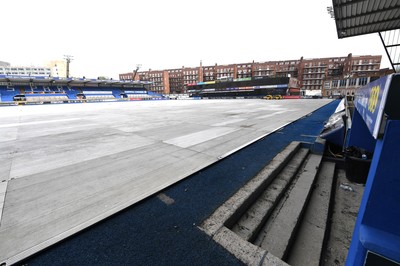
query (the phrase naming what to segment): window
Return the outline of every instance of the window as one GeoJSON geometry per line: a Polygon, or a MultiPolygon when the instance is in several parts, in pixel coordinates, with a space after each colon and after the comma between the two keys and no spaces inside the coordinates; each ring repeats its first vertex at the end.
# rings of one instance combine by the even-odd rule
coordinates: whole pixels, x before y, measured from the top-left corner
{"type": "Polygon", "coordinates": [[[356,84],[356,82],[357,80],[353,78],[354,79],[350,79],[349,82],[349,86],[355,86],[356,84]]]}
{"type": "Polygon", "coordinates": [[[332,87],[338,87],[338,80],[333,80],[332,83],[332,87]]]}
{"type": "Polygon", "coordinates": [[[359,78],[359,85],[362,86],[366,85],[368,82],[368,78],[366,77],[363,77],[359,78]]]}
{"type": "Polygon", "coordinates": [[[341,87],[345,87],[346,85],[346,81],[348,80],[340,80],[340,82],[339,86],[341,87]]]}

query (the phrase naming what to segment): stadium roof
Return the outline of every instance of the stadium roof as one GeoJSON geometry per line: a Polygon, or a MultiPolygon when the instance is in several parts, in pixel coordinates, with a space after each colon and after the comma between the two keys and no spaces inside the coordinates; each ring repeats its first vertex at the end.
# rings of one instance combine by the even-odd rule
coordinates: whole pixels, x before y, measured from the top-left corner
{"type": "Polygon", "coordinates": [[[400,53],[396,52],[400,45],[400,0],[332,0],[333,7],[328,7],[328,12],[334,17],[336,24],[338,38],[344,38],[378,32],[383,45],[392,67],[395,72],[400,72],[400,53]]]}
{"type": "Polygon", "coordinates": [[[338,38],[343,38],[360,35],[391,30],[400,28],[400,0],[332,0],[333,6],[333,10],[336,23],[338,38]]]}
{"type": "Polygon", "coordinates": [[[72,85],[70,86],[78,85],[82,85],[113,86],[128,86],[137,85],[142,86],[147,84],[151,84],[151,82],[145,81],[132,81],[110,80],[89,79],[81,78],[69,78],[47,77],[42,76],[40,77],[23,76],[11,75],[13,76],[7,75],[0,75],[0,82],[21,83],[25,84],[36,83],[40,83],[62,85],[72,85]]]}

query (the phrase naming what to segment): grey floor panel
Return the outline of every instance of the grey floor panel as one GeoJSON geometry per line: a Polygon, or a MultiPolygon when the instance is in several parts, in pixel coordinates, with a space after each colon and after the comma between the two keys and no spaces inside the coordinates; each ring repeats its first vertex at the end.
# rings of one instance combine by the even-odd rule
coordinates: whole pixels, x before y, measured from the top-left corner
{"type": "Polygon", "coordinates": [[[2,212],[0,219],[0,263],[17,261],[125,208],[165,188],[201,169],[217,161],[222,157],[246,145],[280,127],[301,117],[331,101],[325,100],[288,100],[276,101],[254,100],[210,100],[188,101],[154,101],[84,104],[23,106],[7,107],[7,112],[0,112],[0,140],[1,178],[3,182],[0,193],[0,205],[2,212]]]}

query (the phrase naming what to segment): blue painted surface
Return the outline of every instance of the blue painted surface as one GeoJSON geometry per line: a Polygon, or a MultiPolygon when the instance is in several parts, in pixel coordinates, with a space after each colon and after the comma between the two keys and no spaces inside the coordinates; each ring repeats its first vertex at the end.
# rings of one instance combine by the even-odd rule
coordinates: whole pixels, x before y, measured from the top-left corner
{"type": "Polygon", "coordinates": [[[384,107],[385,106],[390,83],[393,75],[389,75],[376,80],[357,90],[354,102],[355,107],[359,113],[362,117],[369,131],[374,138],[378,138],[378,135],[382,120],[384,107]]]}
{"type": "Polygon", "coordinates": [[[19,94],[21,92],[17,89],[16,89],[13,91],[7,91],[7,89],[5,88],[0,88],[0,93],[1,101],[6,102],[12,102],[15,95],[19,94]]]}
{"type": "Polygon", "coordinates": [[[399,205],[400,201],[400,177],[398,168],[400,161],[396,153],[400,150],[400,121],[388,121],[383,139],[378,140],[376,146],[362,201],[356,223],[346,265],[363,265],[367,249],[396,261],[400,263],[400,209],[399,205]]]}
{"type": "Polygon", "coordinates": [[[72,89],[70,90],[65,90],[66,93],[69,99],[77,99],[77,94],[78,92],[72,89]]]}
{"type": "Polygon", "coordinates": [[[298,141],[313,142],[322,129],[324,123],[334,111],[339,102],[335,101],[321,108],[310,115],[303,118],[264,138],[211,166],[200,171],[161,192],[174,200],[173,204],[167,205],[154,196],[150,197],[83,231],[20,263],[31,265],[242,265],[242,263],[215,242],[197,227],[205,219],[218,207],[266,165],[272,158],[292,141],[298,141]]]}
{"type": "Polygon", "coordinates": [[[398,73],[379,79],[364,88],[358,97],[357,110],[354,120],[349,143],[363,142],[365,147],[370,142],[372,137],[377,138],[371,165],[367,180],[348,255],[346,265],[363,265],[368,251],[372,252],[389,259],[400,263],[400,180],[399,169],[400,161],[398,154],[400,147],[400,112],[399,103],[400,95],[398,86],[400,82],[398,73]],[[382,131],[381,122],[384,110],[388,115],[388,119],[382,131]]]}
{"type": "Polygon", "coordinates": [[[47,76],[37,76],[21,75],[6,75],[2,74],[1,76],[0,74],[0,78],[11,79],[27,79],[27,80],[31,79],[35,79],[42,80],[49,79],[49,77],[47,76]]]}
{"type": "Polygon", "coordinates": [[[358,110],[354,110],[352,120],[352,125],[351,129],[348,133],[348,135],[346,147],[354,146],[355,147],[361,148],[371,153],[373,153],[374,149],[375,149],[376,139],[374,139],[362,117],[359,113],[358,110]]]}
{"type": "Polygon", "coordinates": [[[60,93],[40,93],[36,94],[25,94],[25,97],[49,97],[62,96],[66,96],[66,94],[60,93]]]}
{"type": "Polygon", "coordinates": [[[146,94],[149,92],[142,90],[125,90],[124,92],[128,94],[146,94]]]}

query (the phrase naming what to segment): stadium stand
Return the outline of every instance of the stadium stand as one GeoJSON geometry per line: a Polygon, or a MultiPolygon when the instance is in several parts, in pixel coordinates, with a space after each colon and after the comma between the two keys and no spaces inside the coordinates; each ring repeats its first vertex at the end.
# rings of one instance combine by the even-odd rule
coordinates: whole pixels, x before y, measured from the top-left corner
{"type": "Polygon", "coordinates": [[[160,99],[164,98],[161,94],[157,94],[148,92],[146,87],[150,82],[102,80],[81,78],[77,79],[70,78],[66,79],[47,77],[13,76],[0,75],[0,102],[3,104],[37,104],[48,103],[89,102],[108,101],[131,100],[160,99]]]}

